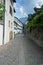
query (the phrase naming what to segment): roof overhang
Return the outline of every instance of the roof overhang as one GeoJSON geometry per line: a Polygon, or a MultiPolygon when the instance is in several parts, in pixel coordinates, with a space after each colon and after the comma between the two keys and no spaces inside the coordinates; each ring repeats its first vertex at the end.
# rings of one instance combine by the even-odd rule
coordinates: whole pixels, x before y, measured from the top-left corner
{"type": "Polygon", "coordinates": [[[13,2],[16,2],[16,0],[13,0],[13,2]]]}

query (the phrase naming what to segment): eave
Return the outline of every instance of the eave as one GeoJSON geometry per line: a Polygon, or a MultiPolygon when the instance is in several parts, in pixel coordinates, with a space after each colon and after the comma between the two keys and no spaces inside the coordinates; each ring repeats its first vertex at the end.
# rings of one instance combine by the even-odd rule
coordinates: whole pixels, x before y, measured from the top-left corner
{"type": "Polygon", "coordinates": [[[13,2],[16,2],[16,0],[13,0],[13,2]]]}

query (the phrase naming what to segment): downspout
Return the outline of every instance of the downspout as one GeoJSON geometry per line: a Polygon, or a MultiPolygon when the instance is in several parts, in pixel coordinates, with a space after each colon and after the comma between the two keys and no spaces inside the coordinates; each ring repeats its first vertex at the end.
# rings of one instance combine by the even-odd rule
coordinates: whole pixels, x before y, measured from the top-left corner
{"type": "MultiPolygon", "coordinates": [[[[5,14],[4,12],[3,21],[3,44],[4,46],[4,41],[5,29],[5,14]]],[[[5,4],[5,0],[3,2],[4,6],[5,4]]]]}
{"type": "Polygon", "coordinates": [[[5,21],[3,16],[3,43],[4,45],[4,40],[5,28],[5,21]]]}

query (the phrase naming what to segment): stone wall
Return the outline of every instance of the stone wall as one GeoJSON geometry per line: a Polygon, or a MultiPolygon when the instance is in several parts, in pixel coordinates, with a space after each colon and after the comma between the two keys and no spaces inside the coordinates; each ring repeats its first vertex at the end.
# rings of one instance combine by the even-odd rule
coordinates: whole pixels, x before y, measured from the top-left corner
{"type": "Polygon", "coordinates": [[[42,40],[43,42],[43,28],[35,28],[31,30],[31,35],[39,40],[42,40]]]}

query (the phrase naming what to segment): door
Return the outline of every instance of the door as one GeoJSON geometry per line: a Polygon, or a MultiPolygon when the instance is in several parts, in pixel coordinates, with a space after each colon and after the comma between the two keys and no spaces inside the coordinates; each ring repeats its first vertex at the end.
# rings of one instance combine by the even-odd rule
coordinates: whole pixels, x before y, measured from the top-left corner
{"type": "Polygon", "coordinates": [[[9,35],[10,40],[13,39],[13,33],[14,32],[10,31],[10,37],[9,35]]]}

